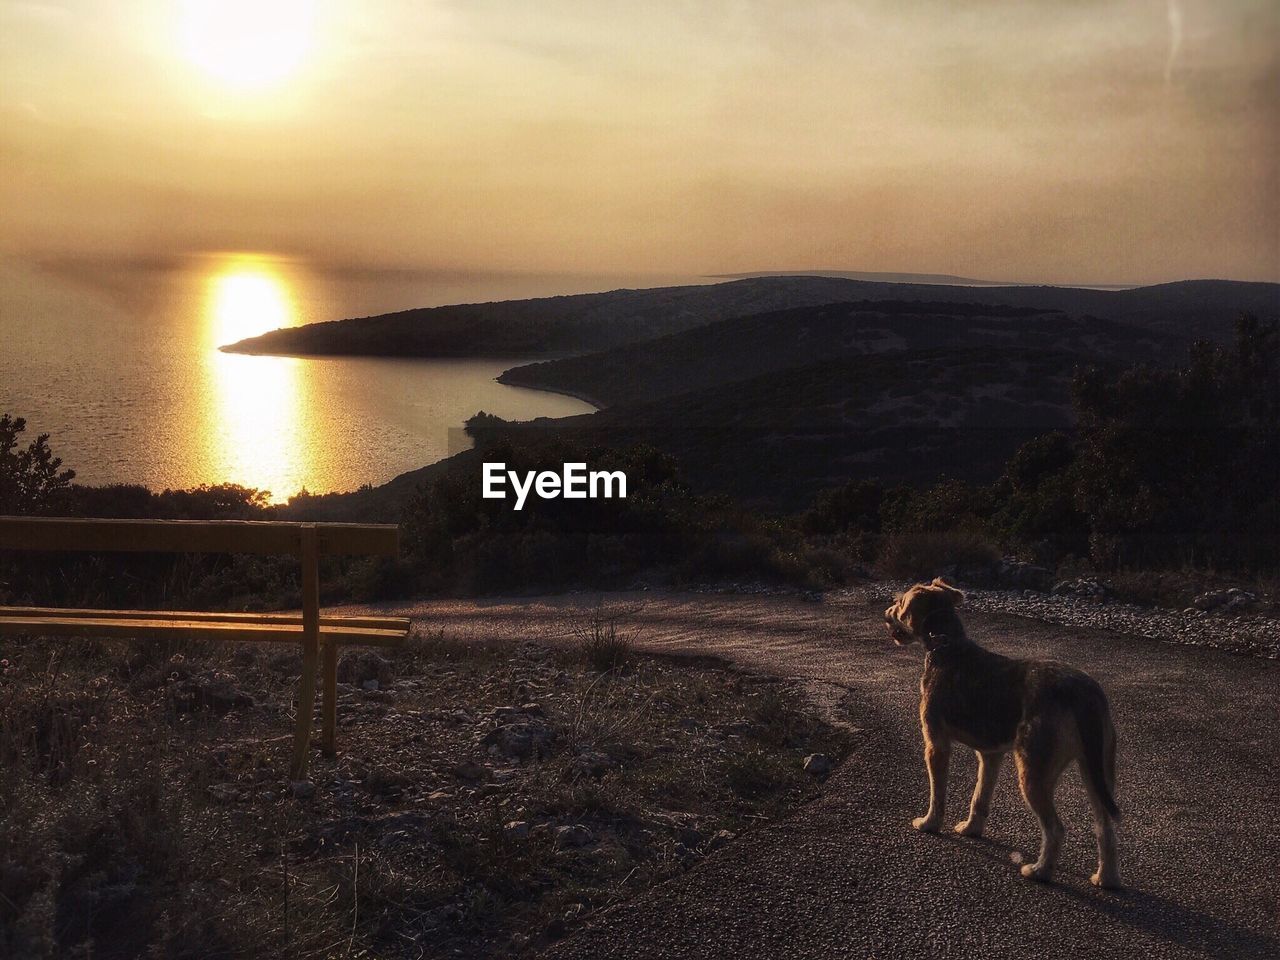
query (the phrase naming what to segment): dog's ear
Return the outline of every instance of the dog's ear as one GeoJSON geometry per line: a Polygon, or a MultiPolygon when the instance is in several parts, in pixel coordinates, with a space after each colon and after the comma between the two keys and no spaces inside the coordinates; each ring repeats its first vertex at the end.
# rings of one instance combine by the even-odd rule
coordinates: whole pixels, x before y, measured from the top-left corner
{"type": "Polygon", "coordinates": [[[966,597],[963,592],[953,587],[940,577],[935,577],[931,585],[939,590],[946,596],[953,606],[959,607],[966,597]]]}

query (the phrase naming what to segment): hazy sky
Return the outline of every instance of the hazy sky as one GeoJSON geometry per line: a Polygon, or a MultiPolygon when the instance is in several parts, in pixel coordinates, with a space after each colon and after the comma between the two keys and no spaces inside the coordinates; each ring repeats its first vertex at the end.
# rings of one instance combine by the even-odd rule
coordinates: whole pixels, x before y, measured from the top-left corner
{"type": "Polygon", "coordinates": [[[228,0],[220,4],[151,0],[0,2],[0,252],[9,255],[165,256],[186,251],[254,249],[370,266],[585,272],[716,272],[818,268],[944,272],[1015,280],[1141,282],[1194,276],[1280,280],[1280,4],[1273,0],[587,0],[287,0],[228,0]]]}

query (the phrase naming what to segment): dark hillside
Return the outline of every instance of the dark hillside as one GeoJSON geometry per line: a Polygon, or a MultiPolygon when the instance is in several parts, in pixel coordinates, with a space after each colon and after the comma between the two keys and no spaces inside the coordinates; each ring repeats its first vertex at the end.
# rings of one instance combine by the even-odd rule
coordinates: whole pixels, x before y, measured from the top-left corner
{"type": "Polygon", "coordinates": [[[728,493],[758,505],[787,511],[802,506],[820,490],[860,477],[896,482],[931,482],[943,476],[979,481],[992,480],[1022,443],[1044,432],[1071,426],[1070,380],[1083,358],[1075,353],[991,347],[981,349],[917,351],[853,356],[785,370],[646,403],[622,405],[589,415],[525,425],[480,422],[481,439],[509,431],[550,430],[586,442],[617,444],[647,443],[676,457],[695,490],[728,493]]]}
{"type": "Polygon", "coordinates": [[[311,355],[372,355],[417,357],[542,356],[590,351],[676,332],[723,319],[790,306],[821,304],[842,299],[847,280],[803,277],[737,281],[730,283],[661,288],[417,309],[365,318],[334,321],[275,331],[228,346],[230,352],[311,355]]]}
{"type": "Polygon", "coordinates": [[[862,301],[792,309],[723,321],[649,341],[621,346],[601,353],[559,359],[513,368],[499,378],[503,383],[574,393],[604,405],[638,402],[697,391],[767,373],[843,357],[940,348],[1011,347],[1068,352],[1105,360],[1157,359],[1181,354],[1183,342],[1110,321],[1077,318],[1037,308],[912,301],[862,301]]]}
{"type": "Polygon", "coordinates": [[[1177,336],[1227,339],[1236,316],[1245,311],[1266,318],[1280,314],[1280,285],[1223,281],[1191,281],[1118,291],[1054,287],[977,287],[906,283],[885,283],[830,277],[786,277],[735,280],[725,283],[417,309],[373,317],[335,321],[279,330],[229,346],[233,352],[310,355],[372,355],[410,357],[537,357],[594,351],[691,329],[715,321],[786,308],[865,300],[926,301],[1021,307],[1101,317],[1177,336]]]}

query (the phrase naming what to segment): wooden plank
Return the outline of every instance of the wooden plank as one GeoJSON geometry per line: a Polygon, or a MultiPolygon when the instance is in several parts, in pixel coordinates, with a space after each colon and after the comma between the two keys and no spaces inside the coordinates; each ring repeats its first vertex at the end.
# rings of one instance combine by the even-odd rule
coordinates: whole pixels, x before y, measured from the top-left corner
{"type": "MultiPolygon", "coordinates": [[[[259,623],[165,620],[32,617],[0,617],[0,635],[39,637],[94,637],[108,639],[151,639],[276,642],[299,643],[303,636],[301,623],[259,623]]],[[[320,637],[345,645],[364,646],[399,646],[408,636],[405,628],[354,627],[321,624],[320,637]]]]}
{"type": "MultiPolygon", "coordinates": [[[[0,622],[7,618],[28,619],[37,618],[66,619],[166,621],[259,624],[302,624],[301,613],[247,613],[235,612],[227,613],[187,611],[114,610],[40,607],[0,607],[0,622]]],[[[320,626],[358,627],[388,630],[409,630],[410,618],[321,615],[320,626]]]]}
{"type": "Polygon", "coordinates": [[[305,779],[309,757],[309,743],[312,729],[320,639],[319,616],[319,593],[318,536],[314,525],[303,526],[301,534],[302,636],[303,661],[297,706],[292,774],[294,780],[305,779]]]}
{"type": "Polygon", "coordinates": [[[309,526],[318,531],[317,548],[324,555],[395,555],[398,550],[398,528],[394,525],[333,524],[309,525],[294,522],[241,521],[125,520],[0,516],[0,550],[39,551],[107,551],[300,555],[302,530],[309,526]]]}

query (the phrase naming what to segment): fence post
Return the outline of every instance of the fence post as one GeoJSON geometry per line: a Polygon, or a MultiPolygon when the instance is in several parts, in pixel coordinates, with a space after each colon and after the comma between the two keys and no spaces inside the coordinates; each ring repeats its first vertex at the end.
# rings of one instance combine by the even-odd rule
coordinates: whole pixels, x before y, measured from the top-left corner
{"type": "Polygon", "coordinates": [[[302,644],[303,660],[298,699],[292,774],[294,780],[304,779],[306,775],[315,701],[317,665],[320,650],[319,613],[319,571],[317,530],[315,524],[304,524],[300,531],[301,580],[302,596],[302,644]]]}

